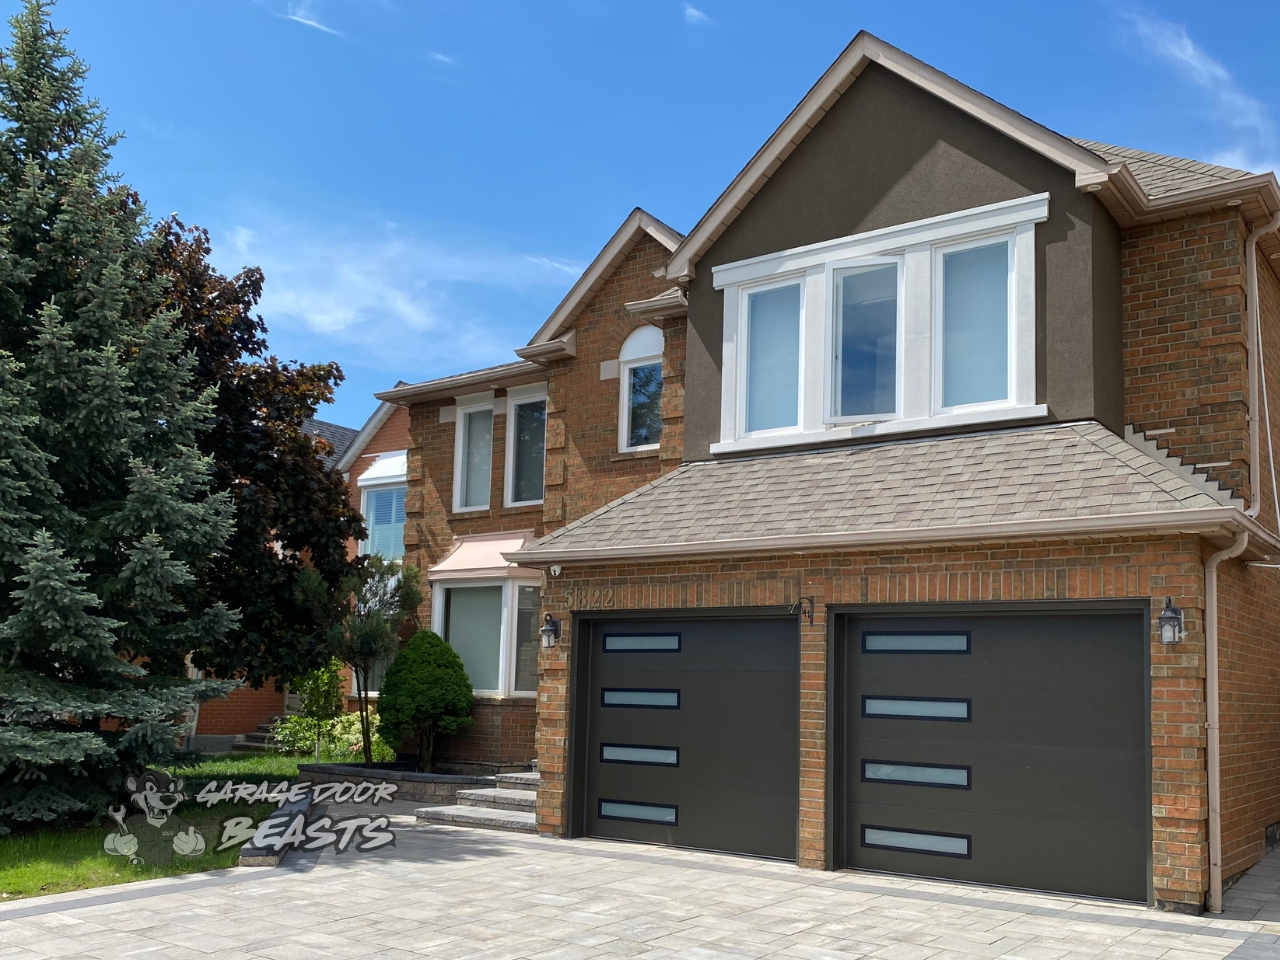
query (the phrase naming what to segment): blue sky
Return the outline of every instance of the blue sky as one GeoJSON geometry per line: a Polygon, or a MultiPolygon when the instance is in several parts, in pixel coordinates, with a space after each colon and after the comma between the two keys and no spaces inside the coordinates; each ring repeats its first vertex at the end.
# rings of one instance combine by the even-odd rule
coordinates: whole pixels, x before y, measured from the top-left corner
{"type": "Polygon", "coordinates": [[[638,204],[682,231],[689,228],[858,30],[864,28],[1060,133],[1262,170],[1279,166],[1280,78],[1265,54],[1280,22],[1276,5],[1195,3],[930,3],[677,0],[441,3],[417,0],[61,0],[53,14],[91,70],[88,86],[126,137],[116,151],[116,166],[157,217],[173,212],[211,230],[220,269],[260,264],[268,277],[262,306],[274,352],[285,359],[339,360],[348,378],[324,418],[358,427],[374,408],[373,390],[515,359],[510,350],[528,340],[629,211],[638,204]]]}

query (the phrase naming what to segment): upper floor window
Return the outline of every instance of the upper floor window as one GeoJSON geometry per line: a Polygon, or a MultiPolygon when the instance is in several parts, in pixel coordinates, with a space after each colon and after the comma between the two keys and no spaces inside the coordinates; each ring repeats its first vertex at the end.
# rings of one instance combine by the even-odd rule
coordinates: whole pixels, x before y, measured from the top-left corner
{"type": "Polygon", "coordinates": [[[465,404],[461,397],[457,407],[454,497],[454,511],[486,510],[489,506],[492,469],[493,423],[493,403],[491,398],[480,404],[465,404]]]}
{"type": "Polygon", "coordinates": [[[631,333],[623,344],[619,357],[620,397],[619,424],[619,450],[624,451],[658,449],[662,424],[661,418],[663,333],[659,328],[644,323],[631,333]]]}
{"type": "Polygon", "coordinates": [[[1047,409],[1035,403],[1035,224],[1048,218],[1047,193],[714,267],[714,286],[724,291],[724,341],[721,439],[712,453],[1045,415],[1047,409]]]}
{"type": "Polygon", "coordinates": [[[541,503],[544,497],[544,480],[547,410],[546,387],[544,383],[528,387],[509,388],[508,395],[505,500],[507,507],[541,503]]]}
{"type": "Polygon", "coordinates": [[[406,486],[378,487],[367,489],[364,494],[364,514],[369,537],[366,545],[368,553],[377,555],[389,560],[400,560],[404,554],[405,504],[406,486]]]}

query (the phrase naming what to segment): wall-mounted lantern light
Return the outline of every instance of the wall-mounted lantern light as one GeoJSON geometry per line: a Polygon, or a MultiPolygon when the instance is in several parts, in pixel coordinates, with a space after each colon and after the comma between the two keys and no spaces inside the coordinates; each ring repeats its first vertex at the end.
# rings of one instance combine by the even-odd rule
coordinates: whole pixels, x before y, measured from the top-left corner
{"type": "Polygon", "coordinates": [[[1182,608],[1174,606],[1171,598],[1167,596],[1165,606],[1158,619],[1161,644],[1177,644],[1185,637],[1185,633],[1182,608]]]}
{"type": "Polygon", "coordinates": [[[556,642],[561,636],[561,621],[555,618],[549,613],[544,616],[544,621],[539,631],[542,641],[543,648],[550,648],[555,646],[556,642]]]}

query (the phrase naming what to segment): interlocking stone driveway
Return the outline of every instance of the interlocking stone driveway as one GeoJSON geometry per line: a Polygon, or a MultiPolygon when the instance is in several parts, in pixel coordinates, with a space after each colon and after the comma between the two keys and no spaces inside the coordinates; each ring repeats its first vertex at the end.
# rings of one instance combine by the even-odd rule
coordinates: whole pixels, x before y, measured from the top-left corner
{"type": "Polygon", "coordinates": [[[318,862],[210,873],[17,902],[0,907],[0,958],[192,958],[298,960],[314,958],[537,958],[579,960],[592,957],[679,958],[880,958],[884,960],[1084,960],[1088,958],[1162,958],[1166,960],[1280,960],[1280,923],[1167,915],[1137,907],[861,873],[825,873],[744,858],[597,841],[565,841],[439,826],[421,827],[405,814],[394,819],[401,832],[395,850],[365,857],[324,855],[318,862]]]}

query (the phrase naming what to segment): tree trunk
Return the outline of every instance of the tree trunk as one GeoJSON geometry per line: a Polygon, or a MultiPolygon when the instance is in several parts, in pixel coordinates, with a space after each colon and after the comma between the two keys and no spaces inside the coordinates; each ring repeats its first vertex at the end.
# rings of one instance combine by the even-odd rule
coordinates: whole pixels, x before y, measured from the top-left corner
{"type": "Polygon", "coordinates": [[[317,726],[316,735],[315,758],[315,763],[320,763],[321,759],[321,747],[322,727],[323,721],[317,718],[316,722],[317,726]]]}
{"type": "Polygon", "coordinates": [[[417,729],[418,759],[418,772],[428,773],[432,772],[434,740],[436,731],[435,723],[420,724],[417,729]]]}
{"type": "Polygon", "coordinates": [[[366,768],[372,768],[374,764],[373,760],[369,711],[368,686],[369,670],[357,668],[357,698],[360,717],[364,758],[366,768]]]}

